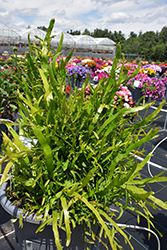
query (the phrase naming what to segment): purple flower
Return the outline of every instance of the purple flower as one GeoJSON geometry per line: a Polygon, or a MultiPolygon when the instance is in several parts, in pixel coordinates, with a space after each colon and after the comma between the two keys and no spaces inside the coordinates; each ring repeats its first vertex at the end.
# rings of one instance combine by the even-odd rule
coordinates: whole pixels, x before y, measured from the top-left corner
{"type": "Polygon", "coordinates": [[[150,78],[149,76],[143,75],[138,75],[134,77],[127,83],[130,84],[132,83],[136,80],[140,81],[139,87],[142,89],[142,94],[146,96],[146,97],[150,96],[153,99],[161,99],[165,94],[166,89],[165,84],[167,84],[167,77],[163,78],[164,79],[156,78],[157,77],[150,78]]]}
{"type": "Polygon", "coordinates": [[[83,79],[84,81],[86,78],[88,73],[89,73],[91,78],[93,72],[92,69],[84,66],[76,66],[68,68],[67,73],[69,76],[69,77],[73,77],[75,74],[75,78],[81,80],[83,79]]]}

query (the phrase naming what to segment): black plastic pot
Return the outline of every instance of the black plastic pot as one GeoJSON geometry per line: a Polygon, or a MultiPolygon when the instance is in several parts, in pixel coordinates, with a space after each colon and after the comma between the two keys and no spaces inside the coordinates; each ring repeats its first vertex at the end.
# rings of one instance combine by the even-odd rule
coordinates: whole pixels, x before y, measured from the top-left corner
{"type": "MultiPolygon", "coordinates": [[[[57,250],[56,246],[55,245],[55,241],[52,229],[52,225],[46,226],[44,230],[41,232],[35,233],[38,227],[40,226],[41,222],[35,220],[35,216],[33,213],[32,215],[27,217],[28,218],[23,219],[23,228],[19,227],[19,223],[18,220],[14,223],[16,240],[19,246],[19,250],[25,250],[27,245],[29,244],[29,249],[38,250],[57,250]]],[[[83,229],[82,225],[75,228],[72,233],[72,237],[70,245],[67,247],[62,248],[68,250],[81,250],[86,249],[85,245],[86,246],[91,250],[99,249],[103,250],[106,249],[102,244],[97,241],[92,245],[93,244],[84,243],[84,240],[82,235],[83,233],[83,229]]],[[[6,195],[6,189],[8,185],[7,181],[1,185],[2,186],[0,190],[0,201],[1,205],[7,213],[8,212],[11,216],[11,218],[17,218],[21,213],[20,209],[11,203],[8,199],[6,195]]],[[[66,235],[64,231],[63,230],[59,230],[59,236],[61,240],[61,244],[65,247],[66,241],[66,235]]],[[[99,227],[95,227],[93,231],[97,234],[99,230],[99,227]]]]}
{"type": "Polygon", "coordinates": [[[133,87],[128,87],[128,88],[131,92],[132,93],[133,101],[137,102],[136,103],[140,100],[138,99],[141,99],[140,103],[143,103],[143,99],[144,101],[144,98],[146,103],[148,101],[148,97],[143,96],[142,93],[141,88],[139,87],[131,88],[133,87]]]}
{"type": "Polygon", "coordinates": [[[80,88],[82,87],[83,81],[81,80],[79,80],[73,77],[69,78],[71,79],[67,78],[66,81],[68,86],[70,86],[72,91],[71,92],[73,93],[75,87],[80,88]]]}

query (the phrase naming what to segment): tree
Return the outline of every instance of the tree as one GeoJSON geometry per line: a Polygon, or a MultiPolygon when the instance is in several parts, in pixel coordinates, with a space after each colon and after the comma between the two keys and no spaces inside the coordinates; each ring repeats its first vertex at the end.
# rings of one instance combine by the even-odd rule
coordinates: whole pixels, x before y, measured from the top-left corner
{"type": "Polygon", "coordinates": [[[128,54],[139,54],[139,51],[140,43],[137,37],[131,37],[129,38],[125,41],[124,42],[122,46],[122,52],[128,54]]]}
{"type": "Polygon", "coordinates": [[[123,31],[116,32],[118,31],[114,31],[113,37],[113,41],[117,43],[121,43],[120,44],[124,43],[125,39],[126,41],[125,36],[122,32],[123,31]]]}
{"type": "Polygon", "coordinates": [[[72,35],[81,35],[81,31],[79,30],[71,31],[73,30],[69,29],[71,30],[66,32],[72,35]]]}
{"type": "Polygon", "coordinates": [[[90,35],[93,37],[97,38],[100,37],[106,37],[114,41],[114,34],[110,31],[108,29],[104,29],[104,30],[96,28],[90,35]]]}
{"type": "Polygon", "coordinates": [[[90,32],[86,27],[84,31],[82,34],[83,35],[90,35],[90,32]]]}
{"type": "Polygon", "coordinates": [[[146,32],[139,37],[140,46],[139,49],[139,54],[143,54],[145,55],[147,60],[150,58],[152,58],[154,53],[153,51],[153,47],[157,45],[158,41],[158,34],[153,31],[148,31],[146,32]]]}
{"type": "Polygon", "coordinates": [[[166,54],[167,44],[165,46],[165,43],[161,43],[157,44],[155,47],[154,45],[153,52],[153,59],[156,61],[161,61],[161,62],[166,60],[167,56],[166,58],[167,52],[166,54]]]}
{"type": "Polygon", "coordinates": [[[161,31],[159,37],[162,42],[165,43],[167,42],[167,26],[164,26],[161,31]]]}
{"type": "Polygon", "coordinates": [[[46,32],[47,32],[48,29],[44,26],[41,26],[37,27],[37,28],[42,30],[46,32]]]}
{"type": "Polygon", "coordinates": [[[137,34],[132,31],[130,33],[130,38],[137,38],[137,34]]]}

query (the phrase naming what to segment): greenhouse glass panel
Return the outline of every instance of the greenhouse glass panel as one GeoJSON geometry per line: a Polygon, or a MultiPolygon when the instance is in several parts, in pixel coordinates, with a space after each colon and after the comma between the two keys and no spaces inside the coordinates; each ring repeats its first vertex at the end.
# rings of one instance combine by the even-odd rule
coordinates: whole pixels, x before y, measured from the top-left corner
{"type": "Polygon", "coordinates": [[[0,40],[1,42],[6,41],[10,42],[13,41],[20,40],[20,36],[15,30],[8,26],[4,24],[0,23],[0,40]]]}
{"type": "Polygon", "coordinates": [[[52,40],[53,45],[58,46],[59,43],[61,38],[62,33],[63,33],[63,46],[72,47],[76,46],[75,45],[75,42],[72,35],[69,34],[65,32],[59,32],[60,33],[56,33],[52,35],[56,35],[52,40]]]}
{"type": "Polygon", "coordinates": [[[34,36],[40,37],[38,38],[44,39],[46,34],[46,32],[40,29],[36,28],[32,28],[28,29],[25,29],[19,33],[21,37],[21,40],[24,41],[28,41],[28,34],[30,34],[30,40],[32,43],[35,39],[35,41],[39,41],[39,39],[38,39],[34,36]]]}
{"type": "Polygon", "coordinates": [[[74,37],[76,47],[81,47],[92,48],[96,47],[96,43],[94,39],[95,38],[90,37],[92,36],[84,35],[76,35],[72,36],[74,37]]]}

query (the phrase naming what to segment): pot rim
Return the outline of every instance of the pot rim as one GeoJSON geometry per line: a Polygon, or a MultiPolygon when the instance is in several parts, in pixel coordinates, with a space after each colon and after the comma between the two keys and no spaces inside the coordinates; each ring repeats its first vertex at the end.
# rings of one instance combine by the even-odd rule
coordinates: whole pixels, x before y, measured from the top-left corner
{"type": "Polygon", "coordinates": [[[0,192],[0,203],[4,210],[12,216],[12,218],[16,219],[17,218],[22,214],[24,215],[23,221],[35,224],[41,224],[42,222],[41,220],[42,216],[36,217],[35,213],[31,213],[33,214],[27,216],[28,212],[24,214],[22,209],[17,207],[13,203],[9,201],[6,195],[6,189],[9,185],[9,182],[5,182],[1,185],[0,192]],[[39,221],[35,220],[37,219],[41,219],[39,221]]]}

